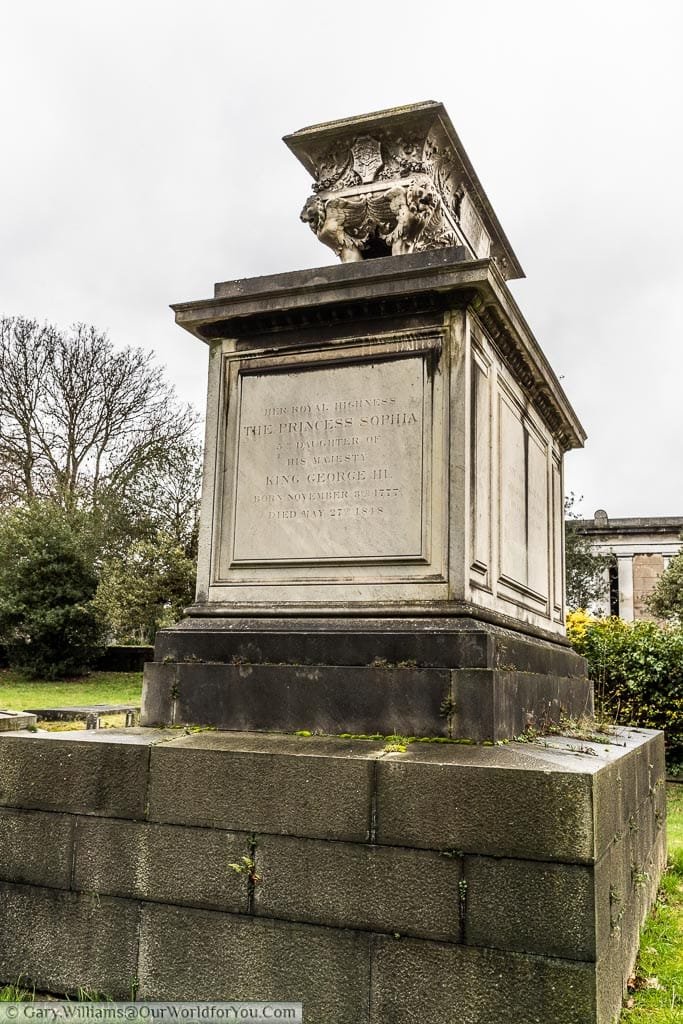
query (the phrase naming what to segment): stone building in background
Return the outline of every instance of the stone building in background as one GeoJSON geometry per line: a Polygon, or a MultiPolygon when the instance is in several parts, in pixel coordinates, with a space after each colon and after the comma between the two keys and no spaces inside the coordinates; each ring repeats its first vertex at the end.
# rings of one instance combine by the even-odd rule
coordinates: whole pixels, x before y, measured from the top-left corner
{"type": "Polygon", "coordinates": [[[610,519],[605,510],[596,510],[593,519],[576,521],[575,529],[589,540],[592,550],[597,554],[613,555],[614,559],[606,574],[604,599],[593,609],[603,615],[617,615],[628,621],[653,618],[647,607],[647,600],[672,557],[679,553],[683,544],[683,517],[643,517],[610,519]]]}

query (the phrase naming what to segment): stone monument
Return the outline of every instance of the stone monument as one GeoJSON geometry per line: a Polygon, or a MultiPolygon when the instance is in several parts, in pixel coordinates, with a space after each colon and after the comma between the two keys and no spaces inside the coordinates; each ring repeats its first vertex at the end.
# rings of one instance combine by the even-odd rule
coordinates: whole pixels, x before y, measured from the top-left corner
{"type": "Polygon", "coordinates": [[[563,454],[584,442],[584,430],[504,282],[523,272],[442,105],[425,103],[301,130],[284,140],[315,179],[300,218],[341,258],[341,265],[215,285],[214,298],[174,306],[177,322],[211,348],[197,599],[183,623],[157,637],[155,664],[147,665],[143,715],[145,723],[210,724],[226,729],[383,733],[503,740],[565,714],[579,717],[593,712],[584,662],[571,651],[564,636],[563,454]]]}
{"type": "Polygon", "coordinates": [[[211,347],[198,597],[182,623],[157,635],[155,664],[146,666],[142,713],[148,728],[49,733],[0,732],[0,980],[64,994],[88,987],[115,997],[144,999],[301,1001],[306,1024],[501,1024],[614,1024],[637,950],[639,927],[654,899],[665,855],[663,739],[660,733],[625,728],[597,734],[586,722],[593,701],[583,662],[567,647],[563,625],[562,457],[585,437],[577,418],[504,283],[522,271],[441,104],[427,103],[299,131],[286,141],[316,179],[302,217],[342,259],[338,266],[216,285],[214,298],[175,306],[178,322],[211,347]],[[575,723],[569,734],[540,735],[564,714],[575,723]]]}

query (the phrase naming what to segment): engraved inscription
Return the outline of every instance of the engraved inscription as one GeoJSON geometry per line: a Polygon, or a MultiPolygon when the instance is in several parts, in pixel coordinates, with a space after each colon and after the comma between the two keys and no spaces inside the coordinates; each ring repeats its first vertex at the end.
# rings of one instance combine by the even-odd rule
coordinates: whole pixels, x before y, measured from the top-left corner
{"type": "Polygon", "coordinates": [[[244,374],[241,379],[234,519],[233,562],[383,559],[420,557],[422,553],[423,439],[425,372],[423,356],[292,371],[244,374]]]}

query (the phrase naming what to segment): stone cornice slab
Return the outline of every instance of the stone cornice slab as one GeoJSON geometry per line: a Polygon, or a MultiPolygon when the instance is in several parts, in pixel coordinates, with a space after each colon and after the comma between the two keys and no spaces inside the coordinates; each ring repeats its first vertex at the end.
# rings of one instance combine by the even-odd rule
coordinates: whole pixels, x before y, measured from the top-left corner
{"type": "Polygon", "coordinates": [[[277,336],[283,330],[333,324],[358,317],[396,315],[465,306],[473,310],[511,370],[566,450],[582,446],[587,435],[493,259],[467,260],[461,246],[414,254],[349,263],[216,284],[214,298],[172,305],[177,323],[204,342],[253,334],[277,336]]]}

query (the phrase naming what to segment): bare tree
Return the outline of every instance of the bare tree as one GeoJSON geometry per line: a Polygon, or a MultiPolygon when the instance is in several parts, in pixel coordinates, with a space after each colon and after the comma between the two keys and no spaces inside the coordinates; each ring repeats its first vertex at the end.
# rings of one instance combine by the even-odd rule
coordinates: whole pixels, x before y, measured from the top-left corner
{"type": "Polygon", "coordinates": [[[108,495],[116,494],[120,500],[136,490],[145,476],[174,471],[174,463],[193,448],[195,416],[190,407],[179,404],[172,388],[149,355],[136,348],[115,349],[105,334],[79,323],[66,333],[24,318],[0,319],[0,500],[7,504],[25,498],[50,497],[66,509],[82,506],[95,511],[108,495]]]}

